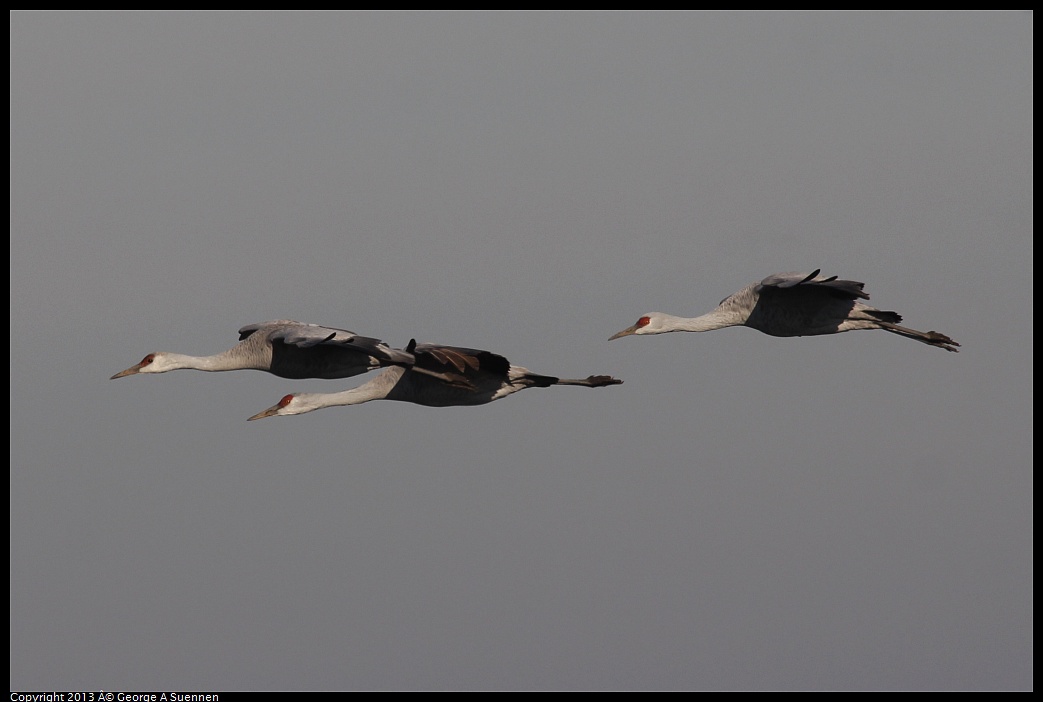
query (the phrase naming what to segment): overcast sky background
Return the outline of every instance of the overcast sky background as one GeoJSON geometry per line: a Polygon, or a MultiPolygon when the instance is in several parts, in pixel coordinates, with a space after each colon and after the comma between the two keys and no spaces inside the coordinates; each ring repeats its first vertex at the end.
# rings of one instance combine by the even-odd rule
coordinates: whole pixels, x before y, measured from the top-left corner
{"type": "Polygon", "coordinates": [[[1031,690],[1033,686],[1032,393],[1033,37],[1031,13],[15,13],[11,14],[11,689],[220,689],[584,689],[1031,690]],[[280,317],[343,327],[402,346],[412,339],[490,349],[538,373],[577,377],[607,372],[625,380],[621,387],[533,389],[481,408],[426,408],[390,401],[246,423],[289,391],[338,391],[367,379],[291,381],[252,371],[108,378],[156,350],[210,355],[234,345],[239,326],[280,317]],[[900,312],[911,328],[943,331],[964,345],[957,355],[881,332],[782,340],[744,329],[606,341],[649,310],[694,316],[766,274],[815,270],[864,282],[875,306],[900,312]]]}

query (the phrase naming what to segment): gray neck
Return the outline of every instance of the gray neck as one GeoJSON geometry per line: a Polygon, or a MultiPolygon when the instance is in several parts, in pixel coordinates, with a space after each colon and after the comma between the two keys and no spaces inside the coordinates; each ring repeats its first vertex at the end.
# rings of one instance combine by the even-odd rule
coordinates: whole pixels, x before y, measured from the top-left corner
{"type": "Polygon", "coordinates": [[[371,380],[357,387],[334,393],[317,393],[310,396],[315,405],[315,409],[323,407],[357,405],[374,400],[386,398],[405,372],[405,368],[393,367],[387,369],[371,380]]]}
{"type": "Polygon", "coordinates": [[[238,347],[209,356],[196,356],[174,353],[166,353],[167,361],[175,364],[179,368],[213,372],[241,369],[265,369],[266,367],[245,359],[235,352],[238,347]]]}
{"type": "Polygon", "coordinates": [[[680,331],[689,332],[696,332],[709,331],[743,324],[744,320],[739,319],[735,314],[722,310],[715,310],[709,313],[692,318],[688,318],[665,314],[661,314],[662,320],[654,333],[660,333],[680,331]]]}

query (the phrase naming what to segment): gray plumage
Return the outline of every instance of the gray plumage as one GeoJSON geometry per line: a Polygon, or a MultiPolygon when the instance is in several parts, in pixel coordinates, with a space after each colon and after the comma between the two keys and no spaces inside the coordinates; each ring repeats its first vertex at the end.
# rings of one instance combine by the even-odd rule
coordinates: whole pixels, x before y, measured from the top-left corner
{"type": "Polygon", "coordinates": [[[359,404],[374,400],[395,400],[432,407],[483,405],[527,388],[566,385],[600,387],[619,384],[624,381],[605,375],[590,376],[583,379],[572,379],[536,374],[522,367],[513,365],[503,356],[482,350],[433,344],[416,344],[414,339],[405,351],[414,355],[415,363],[412,368],[394,367],[386,369],[372,380],[358,387],[336,393],[305,393],[286,395],[278,404],[249,418],[253,420],[272,416],[300,414],[327,407],[359,404]],[[454,382],[443,381],[437,377],[442,376],[454,382]]]}
{"type": "Polygon", "coordinates": [[[798,273],[775,274],[749,286],[726,298],[712,312],[693,318],[686,318],[660,313],[650,313],[641,317],[636,324],[613,335],[610,340],[630,335],[656,334],[679,331],[707,331],[732,326],[748,326],[769,335],[783,337],[823,335],[862,329],[880,329],[956,353],[960,345],[946,335],[933,331],[923,332],[900,326],[903,317],[896,312],[879,310],[860,301],[869,299],[860,282],[820,276],[816,269],[812,274],[798,273]]]}
{"type": "Polygon", "coordinates": [[[228,350],[209,356],[192,356],[169,352],[150,353],[139,363],[111,377],[115,379],[135,374],[158,373],[181,369],[192,369],[215,372],[243,369],[262,370],[284,378],[293,379],[313,378],[336,379],[354,376],[379,368],[394,365],[412,366],[414,359],[412,354],[389,346],[379,339],[361,336],[346,330],[286,320],[277,320],[242,327],[239,331],[240,343],[228,350]]]}

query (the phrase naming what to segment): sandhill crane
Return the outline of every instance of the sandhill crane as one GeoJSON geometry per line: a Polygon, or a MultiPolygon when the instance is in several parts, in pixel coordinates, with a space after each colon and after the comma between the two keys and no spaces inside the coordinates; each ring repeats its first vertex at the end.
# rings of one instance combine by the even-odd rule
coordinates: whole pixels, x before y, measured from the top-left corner
{"type": "Polygon", "coordinates": [[[396,400],[434,407],[482,405],[497,400],[529,387],[548,387],[554,385],[568,385],[599,387],[619,384],[624,381],[605,375],[590,376],[584,379],[569,379],[535,374],[522,367],[513,365],[505,358],[488,351],[432,344],[418,344],[413,339],[405,351],[414,354],[416,360],[414,368],[392,367],[385,370],[372,380],[358,387],[335,393],[303,393],[286,395],[278,404],[249,418],[253,420],[274,416],[302,414],[326,407],[362,404],[374,400],[396,400]],[[474,389],[462,388],[432,377],[443,373],[452,377],[462,376],[474,389]],[[431,374],[417,373],[430,370],[431,374]]]}
{"type": "Polygon", "coordinates": [[[609,340],[631,335],[657,334],[679,331],[701,332],[733,326],[748,326],[769,335],[782,337],[822,335],[862,329],[881,329],[956,353],[960,345],[947,336],[934,331],[924,332],[898,326],[903,318],[895,312],[878,310],[857,300],[870,298],[863,290],[864,283],[819,276],[820,270],[815,270],[812,274],[790,273],[772,275],[726,298],[712,312],[693,318],[686,318],[660,313],[650,313],[643,316],[633,325],[613,335],[609,340]]]}
{"type": "MultiPolygon", "coordinates": [[[[110,377],[114,379],[136,374],[161,373],[181,369],[193,369],[205,371],[225,371],[243,369],[258,369],[288,379],[320,378],[336,379],[354,376],[382,367],[395,365],[412,366],[414,362],[413,354],[389,346],[379,339],[360,336],[351,331],[287,320],[276,320],[242,327],[239,331],[240,343],[228,350],[211,356],[196,356],[167,352],[149,353],[141,362],[110,377]]],[[[459,382],[443,373],[437,376],[449,382],[459,382]]]]}

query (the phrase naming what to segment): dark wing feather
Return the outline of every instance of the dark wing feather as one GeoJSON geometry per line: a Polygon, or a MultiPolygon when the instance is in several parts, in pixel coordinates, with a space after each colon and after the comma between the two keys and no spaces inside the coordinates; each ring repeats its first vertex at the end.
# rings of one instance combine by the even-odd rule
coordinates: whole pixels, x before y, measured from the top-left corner
{"type": "Polygon", "coordinates": [[[462,347],[457,347],[434,344],[418,344],[412,339],[406,350],[415,356],[417,367],[433,371],[459,374],[468,379],[476,379],[481,373],[507,379],[510,362],[504,357],[487,351],[462,347]]]}

